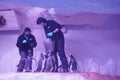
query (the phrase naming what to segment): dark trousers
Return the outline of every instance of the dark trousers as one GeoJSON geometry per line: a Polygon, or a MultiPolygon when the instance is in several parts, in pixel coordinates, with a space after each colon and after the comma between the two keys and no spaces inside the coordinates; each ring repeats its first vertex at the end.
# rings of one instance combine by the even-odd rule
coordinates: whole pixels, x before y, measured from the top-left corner
{"type": "Polygon", "coordinates": [[[20,56],[21,58],[19,62],[17,72],[23,72],[23,69],[26,69],[26,71],[30,71],[32,68],[32,60],[33,54],[33,50],[26,50],[28,51],[19,50],[20,56]]]}
{"type": "Polygon", "coordinates": [[[53,42],[55,42],[54,51],[55,58],[55,62],[57,69],[56,67],[56,71],[58,71],[58,63],[57,52],[59,56],[63,67],[63,71],[66,72],[68,72],[68,62],[65,54],[64,47],[64,38],[60,38],[62,39],[58,39],[53,42]]]}

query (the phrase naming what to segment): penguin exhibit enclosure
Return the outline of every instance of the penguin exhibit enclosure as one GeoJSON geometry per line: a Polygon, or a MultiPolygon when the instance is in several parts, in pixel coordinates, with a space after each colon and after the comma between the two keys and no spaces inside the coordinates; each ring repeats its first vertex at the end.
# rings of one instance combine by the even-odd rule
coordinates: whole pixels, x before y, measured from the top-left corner
{"type": "Polygon", "coordinates": [[[0,80],[120,80],[120,0],[0,0],[0,80]]]}

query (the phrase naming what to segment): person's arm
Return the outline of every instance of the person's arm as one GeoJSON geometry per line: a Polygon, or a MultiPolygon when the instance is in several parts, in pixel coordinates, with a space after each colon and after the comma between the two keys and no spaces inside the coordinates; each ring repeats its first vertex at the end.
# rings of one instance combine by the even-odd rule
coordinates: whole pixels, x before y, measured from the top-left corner
{"type": "Polygon", "coordinates": [[[52,32],[54,33],[56,33],[61,29],[57,28],[52,32]]]}
{"type": "Polygon", "coordinates": [[[33,41],[34,42],[30,43],[31,47],[33,47],[33,48],[37,46],[37,43],[35,38],[32,34],[33,41]]]}
{"type": "Polygon", "coordinates": [[[51,26],[55,28],[54,29],[52,32],[48,33],[49,36],[53,36],[53,34],[59,32],[62,27],[61,26],[61,25],[56,22],[52,20],[50,24],[54,26],[51,26]]]}
{"type": "MultiPolygon", "coordinates": [[[[48,33],[47,32],[47,37],[50,38],[56,33],[59,32],[62,27],[61,26],[61,25],[53,20],[51,20],[50,22],[49,20],[49,25],[52,26],[52,31],[48,33]]],[[[45,29],[47,28],[43,28],[45,29]]],[[[45,30],[45,31],[46,31],[47,30],[45,30]]]]}
{"type": "Polygon", "coordinates": [[[16,46],[19,48],[20,48],[22,44],[22,39],[20,35],[17,40],[16,46]]]}

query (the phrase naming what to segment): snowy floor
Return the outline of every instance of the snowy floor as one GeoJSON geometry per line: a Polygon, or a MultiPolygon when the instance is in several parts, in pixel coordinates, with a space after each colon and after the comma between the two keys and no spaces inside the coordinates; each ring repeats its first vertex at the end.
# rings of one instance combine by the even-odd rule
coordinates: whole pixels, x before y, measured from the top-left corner
{"type": "Polygon", "coordinates": [[[95,73],[0,73],[0,80],[120,80],[120,77],[115,76],[111,77],[113,76],[108,76],[95,73]]]}

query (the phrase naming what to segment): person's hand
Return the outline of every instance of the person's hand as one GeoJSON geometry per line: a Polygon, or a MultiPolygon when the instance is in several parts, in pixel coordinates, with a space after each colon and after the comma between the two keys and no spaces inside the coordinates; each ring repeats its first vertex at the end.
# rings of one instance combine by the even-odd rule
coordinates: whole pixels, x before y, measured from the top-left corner
{"type": "Polygon", "coordinates": [[[28,40],[23,40],[22,42],[23,44],[28,42],[26,41],[28,40]]]}
{"type": "Polygon", "coordinates": [[[49,32],[47,35],[48,37],[52,37],[53,36],[53,32],[49,32]]]}

